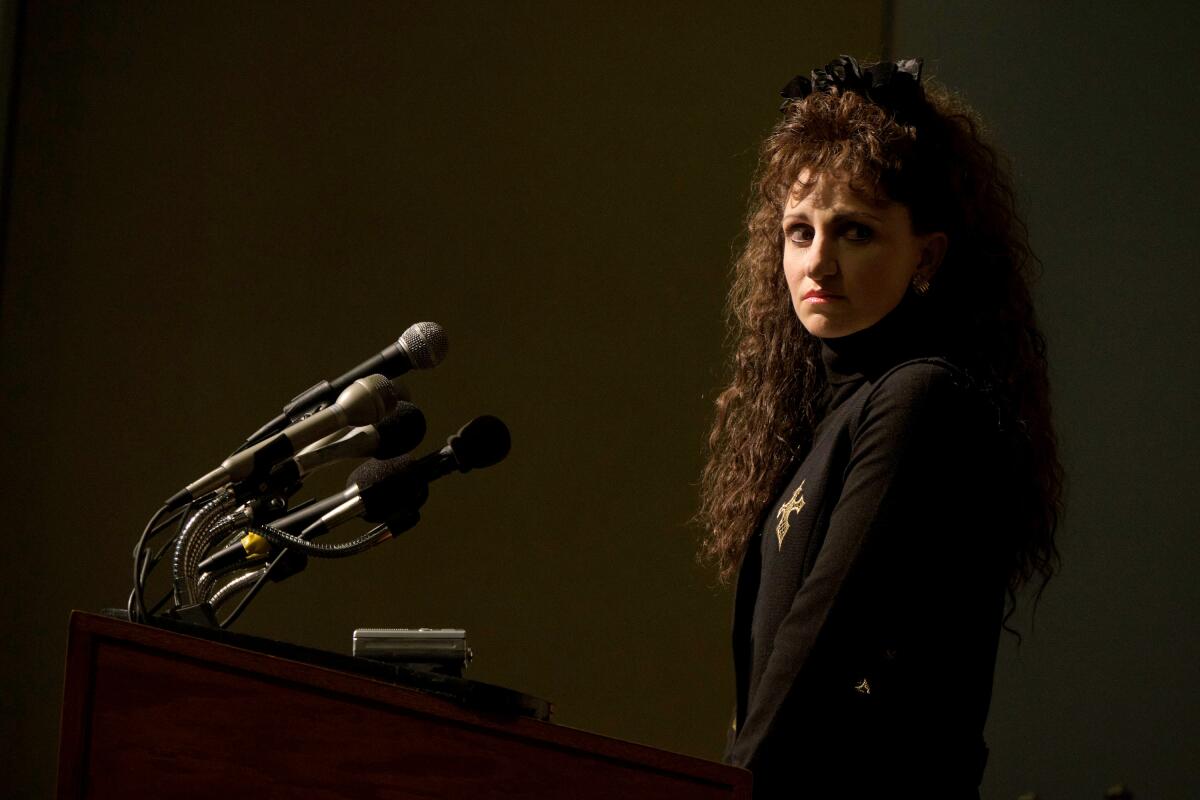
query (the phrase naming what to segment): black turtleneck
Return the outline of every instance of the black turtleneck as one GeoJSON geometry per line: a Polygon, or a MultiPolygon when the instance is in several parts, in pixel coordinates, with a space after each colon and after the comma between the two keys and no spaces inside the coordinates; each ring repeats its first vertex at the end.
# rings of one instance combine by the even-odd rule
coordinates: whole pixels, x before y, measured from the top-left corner
{"type": "Polygon", "coordinates": [[[813,442],[748,546],[739,575],[734,622],[734,649],[738,695],[736,724],[726,759],[755,771],[755,798],[837,790],[835,797],[885,786],[906,795],[898,780],[920,780],[922,788],[941,787],[951,796],[972,796],[981,771],[980,754],[1003,602],[1002,513],[1007,481],[995,411],[959,368],[947,360],[945,345],[923,318],[919,301],[907,300],[877,324],[853,335],[821,342],[826,388],[823,416],[814,431],[813,442]]]}
{"type": "Polygon", "coordinates": [[[842,337],[821,339],[821,355],[826,378],[832,384],[845,384],[861,377],[878,378],[884,371],[901,362],[924,356],[943,356],[942,348],[938,345],[935,326],[924,317],[921,298],[908,296],[891,312],[876,324],[861,331],[842,337]]]}

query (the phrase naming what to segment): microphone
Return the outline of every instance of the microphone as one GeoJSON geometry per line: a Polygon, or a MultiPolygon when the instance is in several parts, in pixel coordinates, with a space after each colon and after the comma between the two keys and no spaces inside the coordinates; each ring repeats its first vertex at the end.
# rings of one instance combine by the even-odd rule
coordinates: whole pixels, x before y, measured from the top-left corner
{"type": "Polygon", "coordinates": [[[346,459],[370,457],[391,458],[410,451],[424,438],[426,427],[424,416],[415,405],[401,400],[395,410],[374,425],[352,428],[348,434],[343,427],[336,433],[317,440],[291,458],[271,468],[267,476],[253,475],[248,479],[233,483],[235,498],[239,500],[279,493],[289,497],[298,490],[307,474],[329,463],[346,459]]]}
{"type": "Polygon", "coordinates": [[[340,439],[318,447],[311,447],[297,454],[293,459],[298,478],[326,464],[347,459],[371,457],[379,459],[390,459],[409,452],[421,442],[426,432],[426,421],[421,411],[412,403],[401,401],[394,411],[374,425],[358,427],[340,439]]]}
{"type": "MultiPolygon", "coordinates": [[[[448,352],[448,338],[443,328],[435,322],[419,322],[406,329],[396,342],[331,382],[326,399],[334,397],[356,380],[371,374],[382,374],[389,378],[395,378],[413,369],[427,369],[439,365],[448,352]]],[[[292,413],[302,410],[294,399],[284,411],[292,413]]]]}
{"type": "Polygon", "coordinates": [[[413,369],[427,369],[437,366],[448,353],[448,338],[443,328],[435,322],[419,322],[406,329],[396,342],[332,381],[321,381],[298,395],[284,407],[279,415],[264,425],[247,439],[248,443],[256,442],[286,425],[289,420],[302,415],[329,402],[355,381],[371,374],[381,374],[388,378],[395,378],[413,369]]]}
{"type": "Polygon", "coordinates": [[[354,381],[339,394],[335,403],[295,423],[269,438],[230,456],[220,466],[190,484],[167,501],[167,510],[178,508],[195,498],[230,483],[244,481],[266,475],[274,465],[288,458],[308,444],[349,425],[370,425],[379,421],[397,406],[398,400],[392,383],[382,375],[371,375],[354,381]]]}
{"type": "MultiPolygon", "coordinates": [[[[345,437],[355,429],[347,426],[309,444],[298,452],[297,456],[317,449],[336,442],[345,437]]],[[[402,379],[392,379],[393,388],[399,401],[404,402],[412,402],[412,396],[402,379]]]]}
{"type": "MultiPolygon", "coordinates": [[[[383,461],[373,459],[364,463],[352,472],[347,481],[347,488],[343,491],[308,504],[270,522],[271,527],[292,533],[300,531],[325,514],[359,495],[361,490],[372,486],[404,470],[412,461],[402,456],[383,461]]],[[[270,544],[257,533],[248,533],[244,537],[207,557],[198,565],[198,574],[223,569],[254,555],[265,554],[270,551],[270,544]]]]}
{"type": "MultiPolygon", "coordinates": [[[[511,441],[507,425],[493,416],[480,416],[469,423],[448,439],[447,447],[416,460],[403,456],[383,460],[369,459],[355,469],[348,478],[346,490],[323,499],[273,521],[271,527],[290,532],[302,527],[301,538],[312,539],[359,515],[369,522],[396,523],[396,527],[406,529],[417,523],[416,511],[427,499],[429,482],[455,471],[464,473],[499,463],[510,450],[511,441]]],[[[223,569],[251,556],[269,553],[272,548],[264,538],[255,533],[250,533],[207,558],[198,566],[198,573],[223,569]]]]}
{"type": "MultiPolygon", "coordinates": [[[[414,509],[424,502],[427,492],[427,484],[454,471],[464,472],[493,465],[504,459],[510,450],[511,440],[507,426],[498,418],[486,415],[474,419],[449,438],[445,448],[412,461],[405,456],[391,460],[401,464],[401,468],[367,486],[360,488],[357,496],[349,498],[304,529],[300,536],[306,539],[314,538],[349,520],[360,516],[370,522],[385,522],[403,511],[414,509]]],[[[376,469],[366,462],[355,471],[376,469]]]]}

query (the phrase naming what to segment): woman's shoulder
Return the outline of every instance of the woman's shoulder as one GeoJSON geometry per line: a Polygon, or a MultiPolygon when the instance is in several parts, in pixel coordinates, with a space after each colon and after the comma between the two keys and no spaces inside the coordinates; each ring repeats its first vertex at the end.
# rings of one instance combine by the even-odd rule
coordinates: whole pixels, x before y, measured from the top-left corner
{"type": "Polygon", "coordinates": [[[911,359],[898,363],[882,373],[872,382],[868,398],[908,398],[914,400],[934,400],[946,395],[959,395],[980,392],[980,388],[967,371],[944,357],[931,356],[911,359]]]}
{"type": "Polygon", "coordinates": [[[956,427],[971,420],[979,425],[987,418],[990,405],[987,393],[966,369],[943,357],[923,357],[900,362],[881,374],[872,383],[864,398],[859,422],[871,420],[884,422],[891,427],[903,428],[932,426],[940,428],[956,427]]]}

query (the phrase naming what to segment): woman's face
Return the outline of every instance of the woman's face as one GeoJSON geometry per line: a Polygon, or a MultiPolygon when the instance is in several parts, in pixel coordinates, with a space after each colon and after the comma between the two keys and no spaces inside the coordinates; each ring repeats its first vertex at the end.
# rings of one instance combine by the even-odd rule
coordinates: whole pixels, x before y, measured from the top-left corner
{"type": "MultiPolygon", "coordinates": [[[[799,200],[794,194],[783,211],[783,267],[792,303],[799,320],[811,334],[825,339],[845,336],[872,326],[898,305],[916,274],[931,279],[946,248],[946,236],[940,233],[914,235],[908,208],[894,201],[879,205],[854,192],[843,177],[822,174],[799,200]]],[[[798,187],[810,183],[807,169],[799,175],[798,187]]]]}

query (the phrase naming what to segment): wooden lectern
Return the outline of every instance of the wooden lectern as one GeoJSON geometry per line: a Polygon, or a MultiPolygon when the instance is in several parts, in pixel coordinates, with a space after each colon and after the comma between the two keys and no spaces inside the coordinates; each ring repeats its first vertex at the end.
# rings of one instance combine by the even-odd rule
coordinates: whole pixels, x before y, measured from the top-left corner
{"type": "Polygon", "coordinates": [[[567,728],[509,711],[483,708],[343,670],[144,624],[74,611],[71,618],[59,756],[58,797],[63,798],[360,798],[473,798],[570,798],[608,800],[631,798],[750,798],[750,774],[743,770],[567,728]]]}

